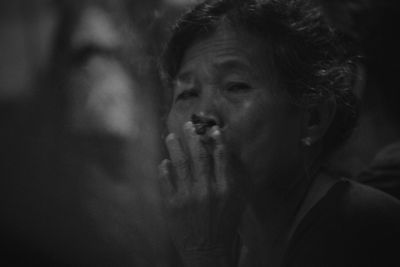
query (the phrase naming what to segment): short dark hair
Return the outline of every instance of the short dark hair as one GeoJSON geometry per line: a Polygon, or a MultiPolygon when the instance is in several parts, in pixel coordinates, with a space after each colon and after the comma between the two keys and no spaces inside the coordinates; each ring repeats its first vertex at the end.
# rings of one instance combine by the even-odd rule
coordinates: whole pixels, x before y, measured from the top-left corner
{"type": "Polygon", "coordinates": [[[398,32],[398,28],[397,24],[400,16],[400,0],[316,0],[323,8],[328,21],[354,39],[363,55],[363,64],[365,65],[367,73],[367,84],[372,84],[372,86],[367,86],[366,91],[363,96],[363,100],[367,105],[376,105],[376,96],[382,97],[378,105],[386,111],[386,115],[388,115],[397,122],[400,122],[400,106],[398,103],[400,99],[400,92],[398,84],[398,66],[400,59],[400,39],[396,38],[398,32]]]}
{"type": "Polygon", "coordinates": [[[166,46],[161,63],[162,76],[169,86],[179,71],[180,65],[185,52],[193,43],[214,33],[220,24],[225,23],[235,30],[244,31],[271,42],[274,64],[278,67],[279,80],[282,85],[297,104],[305,104],[320,103],[333,96],[337,103],[337,111],[329,130],[324,138],[325,149],[331,151],[341,143],[347,139],[355,125],[358,116],[356,101],[352,91],[355,68],[350,55],[347,41],[324,21],[319,8],[304,0],[214,0],[201,3],[182,16],[174,27],[172,36],[166,46]]]}

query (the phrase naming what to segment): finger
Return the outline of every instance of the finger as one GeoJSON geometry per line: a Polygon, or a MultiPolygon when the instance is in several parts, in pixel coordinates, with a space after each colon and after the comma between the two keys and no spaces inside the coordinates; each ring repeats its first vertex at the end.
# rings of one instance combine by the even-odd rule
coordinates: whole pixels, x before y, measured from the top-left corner
{"type": "Polygon", "coordinates": [[[169,197],[173,195],[176,190],[175,191],[174,181],[172,180],[171,171],[171,163],[168,159],[164,159],[158,167],[159,175],[159,180],[162,194],[167,197],[169,197]]]}
{"type": "Polygon", "coordinates": [[[166,140],[166,144],[171,160],[173,166],[175,170],[177,176],[175,181],[177,190],[183,190],[187,189],[187,184],[189,180],[190,174],[189,163],[188,159],[183,150],[178,138],[175,134],[172,133],[167,136],[166,140]]]}
{"type": "Polygon", "coordinates": [[[215,146],[213,153],[214,167],[215,175],[216,189],[221,192],[226,192],[230,183],[229,177],[226,172],[227,164],[227,157],[225,147],[222,140],[221,132],[218,126],[213,126],[210,132],[210,136],[214,141],[215,146]]]}
{"type": "Polygon", "coordinates": [[[206,186],[208,183],[208,179],[211,173],[211,157],[201,141],[201,137],[196,133],[193,123],[189,121],[184,126],[184,133],[185,137],[189,150],[190,155],[192,160],[193,172],[193,176],[194,182],[199,186],[206,186]]]}

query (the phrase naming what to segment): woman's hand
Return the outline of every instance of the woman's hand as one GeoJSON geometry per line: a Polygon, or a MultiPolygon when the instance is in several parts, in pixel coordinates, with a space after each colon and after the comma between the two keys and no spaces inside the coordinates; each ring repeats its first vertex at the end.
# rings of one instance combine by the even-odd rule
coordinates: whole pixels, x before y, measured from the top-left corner
{"type": "Polygon", "coordinates": [[[214,126],[207,132],[206,136],[196,134],[193,122],[187,122],[184,127],[185,140],[179,140],[176,135],[171,134],[165,139],[171,160],[164,160],[160,166],[160,178],[168,214],[169,228],[175,244],[182,257],[185,264],[191,266],[232,266],[231,258],[234,238],[241,213],[241,202],[234,184],[234,180],[228,171],[229,166],[225,149],[218,126],[214,126]],[[185,154],[181,142],[186,142],[189,155],[185,154]]]}

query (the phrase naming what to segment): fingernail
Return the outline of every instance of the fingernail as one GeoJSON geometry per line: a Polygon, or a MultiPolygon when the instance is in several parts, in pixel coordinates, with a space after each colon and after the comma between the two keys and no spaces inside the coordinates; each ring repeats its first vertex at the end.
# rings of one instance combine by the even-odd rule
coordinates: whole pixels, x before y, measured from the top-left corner
{"type": "Polygon", "coordinates": [[[168,164],[168,159],[163,159],[160,165],[164,167],[165,166],[168,164]]]}
{"type": "Polygon", "coordinates": [[[216,137],[220,135],[221,133],[219,127],[216,125],[212,127],[210,133],[212,137],[216,137]]]}
{"type": "Polygon", "coordinates": [[[194,126],[192,122],[190,121],[186,122],[184,125],[184,129],[189,131],[192,132],[194,131],[194,126]]]}
{"type": "Polygon", "coordinates": [[[169,133],[166,138],[166,141],[170,141],[174,139],[175,139],[175,134],[173,133],[169,133]]]}

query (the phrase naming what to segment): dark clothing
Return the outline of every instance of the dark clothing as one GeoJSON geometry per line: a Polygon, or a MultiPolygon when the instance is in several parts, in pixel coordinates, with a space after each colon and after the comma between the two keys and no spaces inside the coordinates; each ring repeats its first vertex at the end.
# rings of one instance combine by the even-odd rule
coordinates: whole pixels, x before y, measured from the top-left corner
{"type": "MultiPolygon", "coordinates": [[[[285,267],[333,267],[400,266],[400,202],[389,195],[373,188],[347,179],[339,179],[328,191],[309,211],[299,223],[289,243],[281,265],[285,267]]],[[[260,260],[244,247],[242,247],[242,258],[239,267],[254,267],[263,266],[260,260]]]]}
{"type": "Polygon", "coordinates": [[[340,179],[327,193],[308,213],[300,223],[293,236],[285,256],[283,266],[310,267],[316,266],[320,267],[337,266],[400,266],[400,202],[385,193],[364,185],[345,179],[340,179]]]}
{"type": "Polygon", "coordinates": [[[400,142],[389,145],[381,150],[376,156],[367,170],[363,172],[358,176],[356,180],[360,182],[371,186],[379,189],[399,199],[400,199],[400,142]]]}

